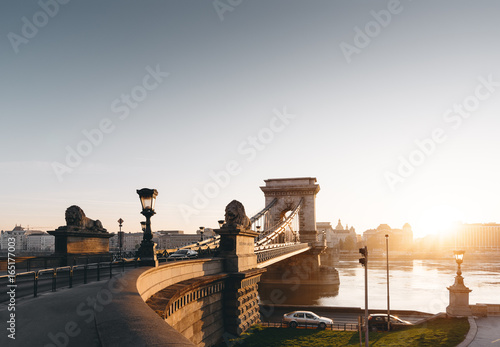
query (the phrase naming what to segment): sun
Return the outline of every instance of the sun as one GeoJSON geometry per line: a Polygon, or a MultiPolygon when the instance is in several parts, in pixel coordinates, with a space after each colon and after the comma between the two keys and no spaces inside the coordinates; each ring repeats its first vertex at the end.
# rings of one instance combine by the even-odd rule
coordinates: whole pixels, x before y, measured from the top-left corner
{"type": "Polygon", "coordinates": [[[449,205],[436,205],[422,211],[415,229],[418,236],[433,235],[439,235],[449,233],[453,224],[461,219],[461,215],[459,210],[449,205]]]}

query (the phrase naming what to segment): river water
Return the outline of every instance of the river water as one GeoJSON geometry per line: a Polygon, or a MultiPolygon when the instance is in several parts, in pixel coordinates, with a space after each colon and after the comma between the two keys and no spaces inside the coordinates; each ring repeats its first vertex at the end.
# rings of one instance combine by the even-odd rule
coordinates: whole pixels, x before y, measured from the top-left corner
{"type": "MultiPolygon", "coordinates": [[[[389,268],[390,300],[390,309],[413,310],[431,313],[444,312],[449,302],[449,292],[446,288],[453,284],[457,266],[453,259],[441,260],[391,260],[389,268]]],[[[284,304],[353,307],[364,308],[364,269],[356,260],[340,261],[336,268],[339,274],[340,285],[300,285],[281,284],[277,281],[271,284],[259,283],[259,291],[261,302],[284,304]]],[[[470,304],[481,303],[500,303],[500,258],[484,260],[473,260],[465,261],[462,265],[462,274],[466,286],[472,289],[469,298],[470,304]]],[[[369,309],[387,309],[387,276],[385,260],[370,260],[368,271],[369,303],[369,309]]]]}

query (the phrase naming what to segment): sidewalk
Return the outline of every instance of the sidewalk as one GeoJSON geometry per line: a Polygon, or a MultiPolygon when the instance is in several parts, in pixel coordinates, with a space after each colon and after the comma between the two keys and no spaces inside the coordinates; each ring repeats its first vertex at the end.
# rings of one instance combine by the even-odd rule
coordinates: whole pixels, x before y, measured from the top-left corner
{"type": "Polygon", "coordinates": [[[107,281],[99,281],[69,289],[62,289],[55,292],[42,293],[38,298],[21,298],[16,301],[15,312],[15,340],[8,337],[11,333],[7,330],[10,313],[5,305],[0,306],[0,314],[2,325],[0,337],[0,346],[7,346],[100,346],[99,340],[93,317],[93,300],[97,301],[100,290],[107,281]]]}
{"type": "Polygon", "coordinates": [[[18,346],[49,347],[83,346],[87,347],[100,346],[144,346],[181,347],[194,346],[191,342],[170,326],[145,304],[138,292],[136,284],[138,276],[146,270],[144,267],[135,269],[128,269],[105,280],[42,294],[38,297],[20,298],[15,301],[15,311],[8,311],[8,304],[0,304],[0,345],[4,347],[18,346]],[[11,313],[15,313],[15,339],[9,338],[9,321],[11,313]]]}
{"type": "Polygon", "coordinates": [[[472,341],[468,346],[471,347],[480,347],[489,346],[493,347],[498,346],[500,347],[500,316],[491,316],[489,317],[484,317],[476,318],[475,320],[477,327],[477,332],[472,341]]]}

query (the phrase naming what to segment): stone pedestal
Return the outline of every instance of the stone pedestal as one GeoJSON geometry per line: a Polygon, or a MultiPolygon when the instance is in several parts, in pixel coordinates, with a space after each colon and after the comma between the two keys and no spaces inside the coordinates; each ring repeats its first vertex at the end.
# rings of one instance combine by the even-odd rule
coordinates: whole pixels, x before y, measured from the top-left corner
{"type": "Polygon", "coordinates": [[[257,269],[257,257],[254,251],[254,238],[258,236],[256,232],[237,224],[225,224],[219,229],[214,231],[220,235],[219,256],[224,259],[224,268],[228,275],[224,295],[224,312],[225,328],[228,333],[238,336],[244,332],[252,325],[260,322],[260,317],[258,301],[258,284],[261,274],[265,272],[265,269],[257,269]]]}
{"type": "Polygon", "coordinates": [[[141,266],[152,266],[156,267],[158,266],[158,262],[156,254],[156,245],[153,241],[149,241],[143,240],[141,243],[140,247],[137,252],[137,256],[139,257],[139,262],[141,266]]]}
{"type": "Polygon", "coordinates": [[[224,225],[222,228],[214,231],[220,235],[219,256],[225,259],[225,271],[230,273],[235,272],[240,272],[257,268],[257,257],[254,251],[254,238],[258,236],[258,233],[242,227],[238,225],[224,225]]]}
{"type": "Polygon", "coordinates": [[[72,265],[78,262],[78,258],[88,258],[91,262],[100,260],[109,260],[105,258],[110,256],[109,251],[109,238],[113,236],[112,234],[105,232],[93,232],[79,229],[72,227],[62,226],[57,229],[52,231],[47,232],[55,237],[55,256],[63,257],[63,265],[72,265]]]}
{"type": "Polygon", "coordinates": [[[463,277],[458,274],[455,278],[455,283],[451,286],[446,288],[449,290],[449,306],[445,309],[448,315],[457,317],[460,316],[471,316],[472,312],[469,303],[469,294],[472,290],[465,286],[463,282],[463,277]]]}

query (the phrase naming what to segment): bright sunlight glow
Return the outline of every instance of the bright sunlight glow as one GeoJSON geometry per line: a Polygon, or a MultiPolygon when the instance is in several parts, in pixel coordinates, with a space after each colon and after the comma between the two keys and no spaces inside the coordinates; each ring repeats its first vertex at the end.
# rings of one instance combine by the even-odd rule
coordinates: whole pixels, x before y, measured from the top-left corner
{"type": "Polygon", "coordinates": [[[448,233],[453,223],[461,220],[461,214],[459,210],[449,205],[436,205],[438,206],[433,206],[423,211],[414,230],[416,237],[422,237],[428,235],[436,235],[448,233]]]}

